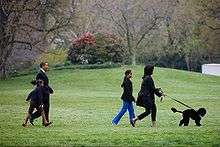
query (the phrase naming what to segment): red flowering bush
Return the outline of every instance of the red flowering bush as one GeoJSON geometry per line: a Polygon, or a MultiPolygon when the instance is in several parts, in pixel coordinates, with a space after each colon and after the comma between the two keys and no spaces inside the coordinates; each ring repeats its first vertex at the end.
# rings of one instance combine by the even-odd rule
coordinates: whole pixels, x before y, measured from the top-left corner
{"type": "Polygon", "coordinates": [[[79,37],[73,40],[73,45],[78,46],[84,45],[88,45],[95,46],[96,44],[95,36],[91,33],[89,32],[87,32],[83,34],[79,37]]]}
{"type": "Polygon", "coordinates": [[[88,31],[77,38],[73,40],[72,46],[70,48],[68,54],[68,58],[72,63],[83,64],[88,64],[101,63],[108,62],[119,63],[123,61],[123,46],[119,44],[123,42],[115,36],[110,34],[106,34],[98,33],[94,35],[88,31]]]}

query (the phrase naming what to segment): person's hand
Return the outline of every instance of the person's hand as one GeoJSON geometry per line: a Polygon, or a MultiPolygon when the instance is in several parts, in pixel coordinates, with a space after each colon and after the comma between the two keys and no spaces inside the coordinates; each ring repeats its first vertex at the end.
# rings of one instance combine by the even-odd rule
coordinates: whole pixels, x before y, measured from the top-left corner
{"type": "Polygon", "coordinates": [[[162,93],[162,96],[165,97],[167,95],[164,93],[162,93]]]}

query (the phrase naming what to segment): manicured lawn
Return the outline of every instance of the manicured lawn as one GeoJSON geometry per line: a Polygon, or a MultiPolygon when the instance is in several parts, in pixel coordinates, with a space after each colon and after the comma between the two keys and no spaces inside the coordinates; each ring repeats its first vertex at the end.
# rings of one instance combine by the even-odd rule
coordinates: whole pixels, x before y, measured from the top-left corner
{"type": "MultiPolygon", "coordinates": [[[[129,125],[128,114],[124,116],[118,126],[112,126],[111,121],[121,106],[121,102],[120,98],[122,91],[120,86],[125,70],[129,68],[133,70],[133,79],[134,95],[136,98],[141,83],[141,79],[143,72],[143,66],[124,66],[124,67],[109,69],[83,70],[57,70],[49,71],[50,85],[55,89],[55,94],[51,96],[50,118],[53,122],[52,126],[46,128],[42,126],[40,117],[35,123],[35,126],[30,126],[24,129],[21,125],[29,105],[25,100],[26,97],[33,87],[29,82],[36,76],[34,75],[23,76],[9,79],[5,81],[0,81],[0,133],[0,146],[95,146],[188,146],[220,146],[220,77],[203,75],[199,73],[188,72],[171,69],[155,68],[155,72],[153,76],[156,86],[162,88],[169,95],[195,108],[204,107],[208,110],[207,114],[202,120],[202,127],[196,127],[191,120],[189,127],[177,127],[182,115],[173,113],[170,109],[172,107],[182,110],[187,108],[167,98],[161,104],[158,98],[157,103],[158,108],[157,119],[158,128],[151,128],[150,116],[138,123],[134,129],[129,125]]],[[[140,114],[144,109],[135,106],[135,110],[136,114],[140,114]]]]}

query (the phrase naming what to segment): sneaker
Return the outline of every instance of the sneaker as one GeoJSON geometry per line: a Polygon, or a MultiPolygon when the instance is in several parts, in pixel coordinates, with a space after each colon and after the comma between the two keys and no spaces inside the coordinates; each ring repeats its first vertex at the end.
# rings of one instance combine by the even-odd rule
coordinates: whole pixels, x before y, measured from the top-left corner
{"type": "Polygon", "coordinates": [[[44,126],[46,127],[52,124],[54,122],[47,122],[49,123],[45,123],[44,126]]]}
{"type": "Polygon", "coordinates": [[[135,118],[132,120],[135,127],[136,121],[137,123],[138,118],[135,118]]]}
{"type": "Polygon", "coordinates": [[[133,127],[135,127],[135,123],[134,120],[131,120],[130,123],[132,126],[133,127]]]}
{"type": "Polygon", "coordinates": [[[112,126],[116,126],[117,124],[112,121],[112,126]]]}

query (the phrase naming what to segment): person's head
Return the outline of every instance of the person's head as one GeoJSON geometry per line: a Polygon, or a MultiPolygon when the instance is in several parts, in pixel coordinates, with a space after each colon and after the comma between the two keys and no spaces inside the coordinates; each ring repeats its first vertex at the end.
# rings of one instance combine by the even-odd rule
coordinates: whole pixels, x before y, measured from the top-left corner
{"type": "Polygon", "coordinates": [[[42,68],[46,73],[48,71],[49,67],[48,62],[41,62],[40,64],[40,68],[42,68]]]}
{"type": "Polygon", "coordinates": [[[153,74],[154,66],[152,65],[146,65],[144,69],[144,77],[148,75],[152,75],[153,74]]]}
{"type": "Polygon", "coordinates": [[[132,78],[132,72],[129,68],[129,70],[126,70],[125,73],[125,77],[128,78],[132,78]]]}
{"type": "Polygon", "coordinates": [[[124,79],[121,85],[121,87],[124,87],[124,84],[127,77],[129,79],[132,78],[132,71],[130,70],[126,70],[125,73],[124,79]]]}

